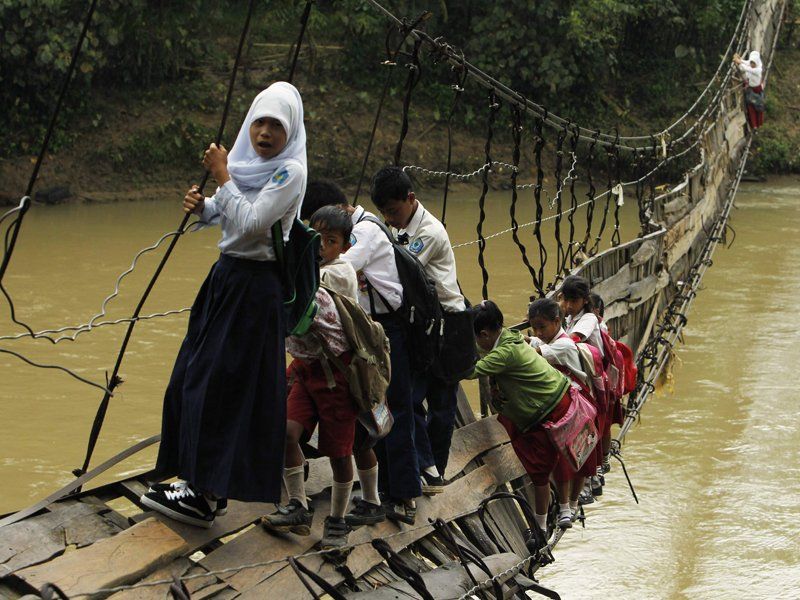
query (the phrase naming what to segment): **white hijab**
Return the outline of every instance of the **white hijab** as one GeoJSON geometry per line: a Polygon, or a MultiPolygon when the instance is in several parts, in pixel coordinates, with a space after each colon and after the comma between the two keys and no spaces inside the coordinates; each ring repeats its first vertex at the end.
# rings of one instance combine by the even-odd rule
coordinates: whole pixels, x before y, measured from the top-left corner
{"type": "Polygon", "coordinates": [[[751,51],[746,61],[742,63],[743,68],[741,69],[745,74],[749,87],[756,87],[761,84],[763,71],[762,60],[758,51],[751,51]],[[755,68],[750,64],[752,61],[755,65],[755,68]]]}
{"type": "Polygon", "coordinates": [[[288,160],[296,160],[307,172],[306,135],[303,119],[303,107],[301,95],[294,86],[286,82],[276,82],[258,94],[254,100],[241,127],[235,142],[228,156],[228,171],[238,189],[263,188],[278,168],[288,160]],[[287,143],[283,150],[274,158],[266,159],[259,157],[252,145],[249,132],[250,126],[255,120],[265,117],[275,118],[281,122],[287,135],[287,143]]]}

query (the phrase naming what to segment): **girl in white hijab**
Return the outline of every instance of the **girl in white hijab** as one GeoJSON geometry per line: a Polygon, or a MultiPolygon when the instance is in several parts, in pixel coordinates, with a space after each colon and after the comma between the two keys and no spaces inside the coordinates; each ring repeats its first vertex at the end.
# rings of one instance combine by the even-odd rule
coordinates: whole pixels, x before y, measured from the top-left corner
{"type": "Polygon", "coordinates": [[[183,482],[156,485],[140,499],[144,505],[180,521],[209,528],[231,498],[245,501],[280,502],[286,421],[285,334],[282,284],[272,245],[271,227],[280,220],[285,240],[300,209],[307,179],[306,146],[302,99],[293,85],[278,81],[255,97],[230,152],[211,143],[202,161],[219,185],[213,197],[204,199],[193,185],[184,199],[184,211],[199,214],[205,223],[221,225],[220,257],[211,270],[192,307],[188,330],[178,355],[164,398],[162,438],[155,470],[166,478],[177,474],[183,482]]]}
{"type": "Polygon", "coordinates": [[[734,55],[733,60],[743,74],[745,81],[745,100],[748,123],[752,129],[756,129],[762,125],[764,119],[765,99],[763,87],[763,66],[759,51],[750,51],[747,61],[743,59],[737,54],[734,55]]]}

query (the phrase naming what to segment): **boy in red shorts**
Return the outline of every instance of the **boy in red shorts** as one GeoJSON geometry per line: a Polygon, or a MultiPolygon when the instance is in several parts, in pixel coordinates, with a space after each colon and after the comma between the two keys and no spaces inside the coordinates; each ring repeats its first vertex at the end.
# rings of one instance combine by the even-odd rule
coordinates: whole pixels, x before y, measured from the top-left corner
{"type": "MultiPolygon", "coordinates": [[[[320,454],[329,457],[333,475],[330,515],[325,519],[324,533],[320,545],[323,550],[336,549],[346,545],[350,525],[344,519],[349,504],[353,478],[352,458],[358,411],[350,396],[348,383],[343,373],[327,361],[322,350],[323,344],[346,365],[351,361],[351,348],[343,331],[339,314],[330,294],[321,286],[316,297],[318,312],[307,335],[287,338],[286,348],[294,359],[286,371],[290,387],[287,402],[287,430],[284,480],[290,500],[275,513],[263,518],[262,523],[266,529],[309,535],[313,516],[307,504],[304,481],[304,457],[300,445],[301,439],[308,439],[315,428],[319,426],[318,447],[320,454]]],[[[357,290],[356,272],[349,263],[339,259],[339,255],[348,248],[352,225],[349,214],[335,206],[327,206],[316,211],[310,220],[310,225],[321,234],[321,281],[334,291],[355,301],[357,290]]],[[[351,525],[373,524],[385,520],[385,513],[380,505],[377,488],[377,460],[372,449],[356,451],[355,456],[363,497],[356,500],[358,521],[351,525]]]]}

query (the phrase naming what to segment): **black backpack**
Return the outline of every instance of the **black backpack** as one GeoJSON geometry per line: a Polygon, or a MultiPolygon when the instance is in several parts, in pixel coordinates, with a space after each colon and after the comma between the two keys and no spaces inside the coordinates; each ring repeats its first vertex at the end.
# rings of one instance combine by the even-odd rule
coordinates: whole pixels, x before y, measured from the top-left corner
{"type": "MultiPolygon", "coordinates": [[[[434,364],[439,354],[439,341],[443,324],[442,313],[434,281],[429,277],[420,261],[404,246],[398,243],[384,223],[372,216],[365,216],[361,219],[372,222],[379,226],[393,245],[395,260],[400,282],[403,288],[403,303],[398,312],[406,322],[407,328],[409,355],[412,369],[416,371],[426,370],[434,364]]],[[[370,285],[369,293],[375,292],[390,310],[390,304],[370,285]]]]}
{"type": "Polygon", "coordinates": [[[317,313],[316,294],[320,284],[319,264],[320,260],[320,234],[295,218],[292,225],[288,242],[284,242],[282,224],[280,219],[272,226],[273,248],[280,268],[284,291],[284,309],[286,317],[286,335],[303,335],[308,331],[317,313]]]}

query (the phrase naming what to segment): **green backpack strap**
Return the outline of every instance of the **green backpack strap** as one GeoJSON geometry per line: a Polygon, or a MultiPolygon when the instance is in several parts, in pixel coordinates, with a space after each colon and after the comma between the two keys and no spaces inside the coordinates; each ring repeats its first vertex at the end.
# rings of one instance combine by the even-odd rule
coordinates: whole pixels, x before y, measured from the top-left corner
{"type": "Polygon", "coordinates": [[[276,221],[271,228],[273,247],[281,272],[281,277],[284,288],[284,306],[286,313],[286,335],[304,335],[309,329],[318,310],[315,298],[320,281],[319,268],[319,257],[320,237],[318,233],[304,224],[298,219],[294,219],[289,241],[285,243],[281,220],[276,221]]]}

